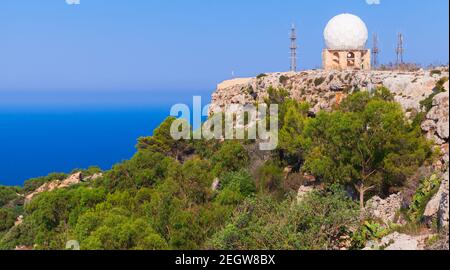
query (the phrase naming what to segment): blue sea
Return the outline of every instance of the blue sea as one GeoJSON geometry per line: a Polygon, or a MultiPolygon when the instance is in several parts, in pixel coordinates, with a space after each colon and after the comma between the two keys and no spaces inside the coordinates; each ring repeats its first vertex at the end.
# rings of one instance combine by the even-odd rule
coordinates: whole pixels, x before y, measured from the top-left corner
{"type": "MultiPolygon", "coordinates": [[[[22,185],[25,180],[32,178],[46,175],[52,172],[63,172],[68,173],[77,168],[86,168],[90,166],[98,166],[105,170],[109,169],[115,164],[132,157],[135,152],[135,146],[138,138],[142,136],[150,136],[155,128],[169,115],[171,106],[177,102],[166,101],[164,102],[146,106],[123,105],[119,106],[86,106],[52,107],[14,106],[0,107],[0,185],[22,185]]],[[[189,105],[189,98],[183,97],[183,101],[189,105]]],[[[180,99],[175,96],[173,100],[180,99]]]]}
{"type": "Polygon", "coordinates": [[[0,185],[22,185],[24,180],[34,177],[46,175],[51,172],[69,172],[76,168],[86,168],[95,165],[108,170],[112,165],[125,159],[129,159],[134,154],[137,137],[151,135],[154,128],[158,126],[169,114],[169,110],[165,108],[139,109],[119,109],[97,110],[84,108],[76,110],[46,111],[0,112],[0,185]]]}

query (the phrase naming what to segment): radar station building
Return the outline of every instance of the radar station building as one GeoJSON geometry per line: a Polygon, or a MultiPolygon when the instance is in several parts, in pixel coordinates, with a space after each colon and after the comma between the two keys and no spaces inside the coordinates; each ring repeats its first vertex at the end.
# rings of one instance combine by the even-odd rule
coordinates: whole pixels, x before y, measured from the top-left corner
{"type": "Polygon", "coordinates": [[[324,36],[326,47],[323,51],[323,68],[326,70],[371,70],[371,53],[369,49],[366,49],[366,45],[368,38],[368,30],[364,22],[357,16],[350,14],[343,14],[336,16],[329,21],[324,31],[324,36]]]}

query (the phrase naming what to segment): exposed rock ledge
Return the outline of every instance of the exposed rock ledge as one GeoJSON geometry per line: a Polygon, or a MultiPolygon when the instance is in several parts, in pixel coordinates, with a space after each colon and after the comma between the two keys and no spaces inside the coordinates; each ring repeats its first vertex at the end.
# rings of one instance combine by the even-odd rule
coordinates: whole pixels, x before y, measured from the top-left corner
{"type": "Polygon", "coordinates": [[[418,250],[424,250],[426,247],[426,241],[434,235],[427,235],[411,236],[395,232],[395,233],[389,235],[385,237],[378,242],[374,241],[369,242],[364,249],[365,250],[405,250],[409,251],[418,250]]]}
{"type": "Polygon", "coordinates": [[[216,91],[212,97],[212,105],[223,107],[232,104],[240,104],[245,105],[257,102],[262,102],[267,95],[267,91],[270,86],[277,88],[282,87],[290,91],[291,97],[297,100],[309,102],[313,107],[312,111],[317,112],[321,110],[328,110],[332,108],[334,104],[339,103],[348,94],[356,89],[367,90],[371,90],[378,86],[384,86],[390,89],[396,99],[406,111],[412,110],[421,111],[420,102],[428,97],[432,94],[437,82],[443,77],[448,77],[448,72],[444,72],[440,75],[431,75],[429,71],[423,70],[415,72],[373,71],[335,71],[311,70],[297,73],[290,72],[288,73],[273,73],[267,74],[258,78],[242,78],[225,81],[219,84],[216,91]]]}
{"type": "Polygon", "coordinates": [[[46,183],[42,185],[34,191],[30,193],[25,196],[25,203],[29,203],[35,196],[41,193],[69,187],[73,185],[79,184],[79,183],[97,179],[103,176],[101,175],[103,174],[95,174],[91,176],[84,178],[81,172],[77,172],[77,173],[71,175],[67,178],[63,180],[57,180],[46,183]]]}

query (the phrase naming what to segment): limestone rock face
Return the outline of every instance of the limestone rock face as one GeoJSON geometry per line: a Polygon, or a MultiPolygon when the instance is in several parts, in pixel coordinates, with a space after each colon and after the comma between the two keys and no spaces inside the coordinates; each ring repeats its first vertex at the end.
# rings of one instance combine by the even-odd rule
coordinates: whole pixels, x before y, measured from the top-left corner
{"type": "Polygon", "coordinates": [[[410,110],[420,111],[421,107],[420,102],[432,94],[435,87],[440,78],[448,76],[448,72],[443,72],[441,76],[431,76],[430,72],[422,70],[414,72],[380,71],[336,71],[310,70],[301,72],[275,73],[267,74],[258,78],[246,78],[229,80],[219,84],[216,91],[212,96],[212,105],[217,106],[222,108],[228,105],[235,104],[248,105],[257,102],[263,102],[267,95],[267,91],[270,86],[277,88],[282,87],[288,90],[292,98],[301,101],[306,101],[310,103],[312,107],[312,112],[316,113],[321,110],[331,110],[335,104],[339,104],[348,94],[358,89],[365,91],[370,91],[379,86],[384,86],[390,89],[394,96],[395,100],[399,102],[405,111],[410,110]]]}
{"type": "Polygon", "coordinates": [[[433,218],[437,218],[439,222],[439,226],[442,228],[449,228],[449,177],[448,170],[443,174],[441,186],[439,190],[428,203],[424,212],[424,217],[428,220],[432,220],[433,218]]]}
{"type": "Polygon", "coordinates": [[[438,213],[439,223],[441,227],[449,229],[449,172],[447,167],[447,170],[439,191],[437,196],[441,195],[440,198],[439,209],[438,213]]]}
{"type": "Polygon", "coordinates": [[[52,191],[57,189],[66,188],[73,185],[81,183],[83,180],[81,172],[79,172],[69,176],[69,177],[61,181],[57,180],[50,182],[44,184],[31,193],[25,196],[25,203],[29,202],[37,195],[44,192],[52,191]]]}
{"type": "Polygon", "coordinates": [[[385,199],[379,198],[381,197],[376,196],[367,201],[366,206],[366,212],[370,217],[382,220],[386,224],[401,222],[401,221],[396,219],[399,217],[398,212],[401,208],[403,204],[403,197],[401,193],[397,193],[399,194],[394,194],[389,197],[385,199]]]}
{"type": "Polygon", "coordinates": [[[426,245],[425,244],[426,240],[430,237],[429,235],[413,236],[402,234],[395,232],[385,237],[379,242],[373,241],[369,242],[363,250],[378,250],[382,249],[387,250],[406,250],[410,251],[419,250],[424,250],[426,245]]]}
{"type": "Polygon", "coordinates": [[[434,97],[433,102],[433,106],[426,116],[426,120],[422,123],[422,128],[427,134],[430,139],[434,139],[438,144],[441,144],[448,141],[449,137],[449,91],[438,94],[434,97]]]}

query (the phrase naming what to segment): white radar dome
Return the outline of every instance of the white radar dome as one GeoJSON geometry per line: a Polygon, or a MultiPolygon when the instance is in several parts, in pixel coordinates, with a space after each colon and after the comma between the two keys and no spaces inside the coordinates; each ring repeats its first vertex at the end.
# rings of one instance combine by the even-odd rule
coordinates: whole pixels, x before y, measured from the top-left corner
{"type": "Polygon", "coordinates": [[[368,30],[364,22],[357,16],[350,14],[342,14],[336,16],[329,21],[324,31],[324,36],[326,45],[328,49],[333,50],[360,50],[364,49],[368,38],[368,30]]]}

